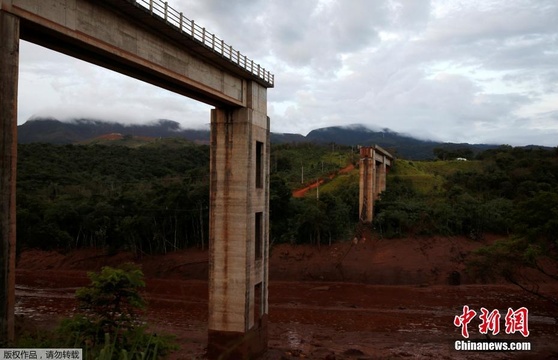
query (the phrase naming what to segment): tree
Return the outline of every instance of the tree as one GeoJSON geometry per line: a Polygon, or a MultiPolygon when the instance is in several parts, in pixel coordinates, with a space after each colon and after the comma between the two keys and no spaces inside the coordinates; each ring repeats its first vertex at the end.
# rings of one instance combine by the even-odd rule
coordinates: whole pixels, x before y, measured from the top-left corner
{"type": "Polygon", "coordinates": [[[271,242],[282,239],[288,231],[288,221],[290,213],[290,202],[292,194],[284,178],[275,174],[270,176],[270,232],[271,242]]]}
{"type": "Polygon", "coordinates": [[[119,331],[132,329],[137,323],[140,311],[145,307],[146,303],[138,291],[145,286],[142,272],[135,264],[127,263],[118,268],[107,267],[103,267],[100,273],[89,272],[88,275],[92,283],[88,286],[77,290],[76,297],[79,302],[79,308],[84,311],[94,328],[100,329],[105,333],[115,333],[119,331]]]}
{"type": "Polygon", "coordinates": [[[469,159],[473,157],[474,155],[473,151],[469,148],[455,148],[457,149],[449,148],[443,148],[437,147],[433,149],[434,155],[440,160],[453,160],[457,158],[462,158],[469,159]]]}
{"type": "Polygon", "coordinates": [[[554,248],[558,247],[558,191],[552,192],[543,191],[536,194],[532,197],[517,204],[514,216],[515,228],[516,232],[528,238],[531,242],[540,241],[546,246],[554,248]]]}
{"type": "Polygon", "coordinates": [[[176,349],[172,336],[164,334],[155,335],[147,332],[146,327],[140,321],[140,315],[147,304],[139,292],[145,285],[142,271],[135,264],[127,263],[117,268],[105,267],[98,273],[93,272],[87,273],[92,282],[89,286],[76,290],[76,297],[79,303],[80,313],[69,319],[64,320],[57,329],[58,339],[53,339],[57,342],[48,347],[60,347],[76,346],[84,348],[85,359],[158,359],[165,356],[172,350],[176,349]]]}

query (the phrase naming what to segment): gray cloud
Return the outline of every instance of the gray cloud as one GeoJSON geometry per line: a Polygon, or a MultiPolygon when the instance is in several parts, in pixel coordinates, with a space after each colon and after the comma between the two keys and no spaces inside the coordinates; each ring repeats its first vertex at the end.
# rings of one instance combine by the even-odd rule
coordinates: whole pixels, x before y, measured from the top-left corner
{"type": "MultiPolygon", "coordinates": [[[[168,3],[271,71],[276,75],[276,87],[269,90],[269,108],[273,131],[306,133],[317,127],[360,123],[442,141],[492,142],[502,143],[558,145],[558,69],[558,3],[553,0],[343,0],[238,0],[172,0],[168,3]]],[[[70,117],[95,115],[112,119],[123,118],[127,121],[143,121],[166,118],[200,126],[209,120],[208,107],[181,97],[23,42],[20,78],[20,122],[35,114],[70,117]]]]}

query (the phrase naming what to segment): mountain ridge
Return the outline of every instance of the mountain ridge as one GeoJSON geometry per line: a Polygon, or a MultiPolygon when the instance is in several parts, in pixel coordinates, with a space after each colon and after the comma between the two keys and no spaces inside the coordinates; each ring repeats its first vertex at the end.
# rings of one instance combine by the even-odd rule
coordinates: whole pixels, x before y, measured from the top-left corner
{"type": "MultiPolygon", "coordinates": [[[[18,142],[23,144],[27,143],[40,142],[58,144],[80,144],[95,143],[93,139],[113,134],[128,136],[148,138],[156,138],[179,137],[200,144],[209,144],[210,138],[210,129],[183,129],[177,121],[162,119],[146,124],[124,124],[114,121],[87,119],[76,119],[68,122],[64,122],[54,118],[34,118],[18,126],[18,142]]],[[[379,145],[398,156],[413,160],[434,159],[433,149],[438,148],[451,149],[470,148],[474,154],[500,145],[488,144],[447,143],[428,140],[422,140],[386,129],[375,131],[361,124],[354,124],[347,126],[334,126],[321,128],[310,131],[306,136],[294,133],[270,133],[272,144],[306,142],[327,144],[332,143],[342,145],[355,146],[359,145],[366,146],[379,145]]]]}

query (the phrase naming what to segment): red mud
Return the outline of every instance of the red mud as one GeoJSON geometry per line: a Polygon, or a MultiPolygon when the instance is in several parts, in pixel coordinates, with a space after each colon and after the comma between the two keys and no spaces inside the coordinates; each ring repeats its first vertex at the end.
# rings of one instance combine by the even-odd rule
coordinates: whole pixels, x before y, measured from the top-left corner
{"type": "MultiPolygon", "coordinates": [[[[478,285],[465,276],[463,258],[480,243],[461,238],[431,238],[427,239],[371,240],[358,244],[346,243],[317,247],[281,245],[272,248],[270,266],[269,307],[269,349],[265,359],[485,359],[549,359],[558,358],[557,308],[512,286],[504,284],[478,285]],[[461,315],[464,304],[479,312],[481,307],[500,310],[503,319],[508,307],[515,309],[524,306],[528,308],[530,336],[524,339],[520,334],[506,335],[503,330],[497,335],[489,335],[494,340],[512,339],[531,342],[533,351],[513,353],[459,352],[453,349],[454,342],[462,339],[459,328],[453,325],[454,316],[461,315]],[[460,271],[463,286],[446,286],[448,276],[451,271],[460,271]]],[[[147,280],[146,297],[149,302],[147,321],[153,329],[175,334],[181,347],[170,359],[203,359],[207,340],[207,252],[199,250],[183,251],[166,255],[137,258],[131,254],[106,255],[99,251],[88,250],[63,254],[35,251],[24,252],[18,262],[16,295],[18,319],[32,320],[41,326],[51,324],[54,319],[70,314],[75,305],[73,293],[77,287],[87,284],[85,270],[96,270],[105,265],[116,265],[126,261],[141,262],[147,280]]],[[[469,325],[470,339],[486,339],[478,331],[478,316],[469,325]]],[[[558,297],[558,283],[543,283],[540,288],[552,296],[558,297]]]]}

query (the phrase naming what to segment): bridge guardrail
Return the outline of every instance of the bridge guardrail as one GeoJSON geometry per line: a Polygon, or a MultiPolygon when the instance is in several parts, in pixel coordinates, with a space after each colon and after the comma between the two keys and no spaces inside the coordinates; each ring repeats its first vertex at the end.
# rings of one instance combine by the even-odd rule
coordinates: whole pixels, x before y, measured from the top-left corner
{"type": "Polygon", "coordinates": [[[214,52],[220,55],[269,84],[274,87],[274,75],[264,68],[252,60],[241,54],[239,50],[234,49],[231,45],[226,44],[223,39],[218,38],[216,35],[209,32],[203,27],[197,24],[192,20],[184,16],[182,12],[177,11],[168,5],[168,2],[159,0],[134,0],[136,4],[148,10],[151,14],[161,18],[169,25],[175,28],[186,36],[189,36],[214,52]]]}

